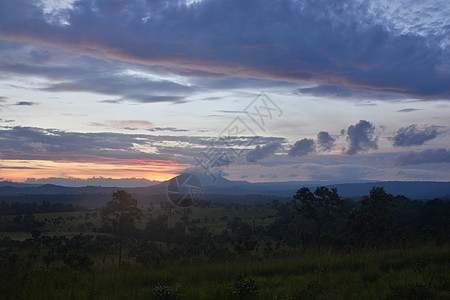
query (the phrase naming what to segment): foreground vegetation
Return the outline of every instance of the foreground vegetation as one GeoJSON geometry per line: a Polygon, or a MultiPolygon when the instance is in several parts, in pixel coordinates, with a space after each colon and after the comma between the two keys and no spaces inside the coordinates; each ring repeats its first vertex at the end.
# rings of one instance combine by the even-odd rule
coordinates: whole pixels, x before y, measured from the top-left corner
{"type": "Polygon", "coordinates": [[[290,202],[273,201],[270,205],[209,205],[185,209],[169,207],[153,207],[139,208],[131,195],[123,191],[116,192],[106,207],[100,210],[84,210],[80,207],[51,205],[47,202],[39,205],[1,204],[0,229],[0,298],[9,299],[361,299],[450,299],[450,221],[450,202],[445,199],[436,199],[426,202],[410,200],[402,196],[393,196],[376,187],[358,202],[340,198],[336,190],[321,187],[313,191],[302,187],[290,202]]]}
{"type": "Polygon", "coordinates": [[[175,261],[163,267],[153,268],[132,264],[125,265],[120,268],[116,265],[97,265],[89,270],[75,270],[63,266],[41,267],[14,275],[17,290],[10,291],[9,296],[20,299],[207,299],[251,299],[252,295],[262,299],[446,299],[450,299],[449,247],[433,247],[427,246],[415,249],[385,250],[380,252],[372,251],[361,253],[329,253],[320,255],[308,253],[298,256],[290,254],[283,258],[256,260],[241,257],[229,262],[206,263],[201,261],[175,261]]]}

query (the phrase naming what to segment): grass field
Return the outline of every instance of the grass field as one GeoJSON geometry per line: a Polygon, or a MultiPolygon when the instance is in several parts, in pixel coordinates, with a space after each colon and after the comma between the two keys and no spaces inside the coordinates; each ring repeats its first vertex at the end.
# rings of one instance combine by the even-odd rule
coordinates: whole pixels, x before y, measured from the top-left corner
{"type": "MultiPolygon", "coordinates": [[[[27,250],[20,248],[3,249],[5,270],[0,271],[3,294],[0,299],[450,299],[450,246],[444,242],[438,247],[434,241],[419,246],[415,243],[403,248],[392,246],[379,251],[367,249],[359,252],[354,248],[340,247],[317,254],[314,247],[288,247],[281,245],[271,256],[266,256],[263,250],[266,240],[259,240],[256,249],[250,253],[236,253],[231,256],[210,258],[199,255],[168,257],[157,267],[149,267],[135,262],[133,257],[128,256],[129,247],[124,245],[124,264],[119,268],[117,264],[117,245],[112,245],[106,250],[87,254],[92,258],[93,266],[84,270],[70,267],[60,259],[46,265],[42,259],[49,249],[42,246],[43,251],[34,259],[29,257],[27,250]],[[23,263],[10,262],[11,254],[18,254],[23,263]]],[[[219,206],[207,208],[193,208],[189,221],[199,227],[206,227],[214,234],[220,234],[235,216],[254,226],[268,226],[275,220],[276,210],[269,206],[219,206]]],[[[65,236],[69,239],[77,235],[114,235],[97,230],[102,226],[100,210],[34,214],[35,220],[44,223],[40,233],[47,236],[65,236]]],[[[145,209],[142,218],[136,225],[142,230],[149,219],[161,214],[167,214],[169,228],[182,221],[183,210],[145,209]]],[[[2,232],[0,237],[7,236],[14,240],[22,241],[34,250],[30,232],[2,232]]]]}
{"type": "MultiPolygon", "coordinates": [[[[235,216],[241,218],[252,224],[265,226],[271,223],[274,219],[275,210],[267,206],[230,207],[218,206],[216,207],[206,208],[196,207],[192,209],[192,214],[190,218],[198,223],[197,225],[202,227],[207,227],[216,232],[220,232],[226,228],[227,222],[232,220],[235,216]]],[[[41,229],[44,233],[52,236],[57,235],[66,235],[71,236],[81,232],[86,233],[94,233],[93,228],[100,228],[102,223],[101,218],[100,211],[96,210],[91,210],[87,211],[65,212],[43,213],[34,214],[36,220],[41,222],[45,220],[45,226],[41,229]],[[92,224],[86,227],[86,223],[92,224]]],[[[162,212],[158,209],[150,211],[143,209],[143,215],[140,221],[135,224],[140,229],[144,228],[147,221],[150,217],[155,217],[162,212]]],[[[171,210],[169,214],[168,225],[172,226],[177,222],[181,221],[182,210],[171,210]]]]}
{"type": "Polygon", "coordinates": [[[91,271],[75,271],[57,267],[49,269],[36,269],[18,293],[18,299],[202,299],[231,299],[237,285],[243,291],[251,284],[256,291],[258,299],[450,299],[450,279],[449,274],[450,248],[423,247],[419,249],[399,250],[388,250],[381,252],[368,252],[357,254],[325,254],[320,256],[310,253],[297,257],[293,256],[262,261],[253,261],[243,258],[226,263],[176,262],[163,268],[154,269],[132,264],[121,267],[97,264],[91,271]],[[248,274],[244,279],[241,274],[248,274]]]}

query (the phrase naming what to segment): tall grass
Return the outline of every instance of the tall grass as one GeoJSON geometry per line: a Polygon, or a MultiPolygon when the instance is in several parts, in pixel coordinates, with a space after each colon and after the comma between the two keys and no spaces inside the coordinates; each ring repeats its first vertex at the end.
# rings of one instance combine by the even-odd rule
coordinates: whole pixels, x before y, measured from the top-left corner
{"type": "Polygon", "coordinates": [[[178,297],[188,299],[227,299],[231,297],[231,287],[245,273],[254,280],[260,299],[450,299],[450,247],[437,247],[427,247],[404,250],[369,251],[357,254],[331,253],[319,255],[312,253],[292,255],[283,258],[259,260],[252,260],[247,257],[239,257],[229,262],[205,263],[207,262],[187,263],[178,261],[160,268],[152,268],[134,264],[129,264],[119,268],[115,265],[96,264],[91,271],[78,271],[55,265],[49,268],[39,267],[30,270],[29,280],[17,289],[17,299],[158,299],[155,288],[158,284],[169,289],[179,285],[178,297]]]}

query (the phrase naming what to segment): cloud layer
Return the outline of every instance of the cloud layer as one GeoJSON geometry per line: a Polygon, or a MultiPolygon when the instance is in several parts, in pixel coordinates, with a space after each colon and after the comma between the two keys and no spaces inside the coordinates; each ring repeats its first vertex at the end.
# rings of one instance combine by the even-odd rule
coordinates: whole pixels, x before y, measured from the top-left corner
{"type": "Polygon", "coordinates": [[[278,150],[281,148],[281,144],[278,142],[272,142],[263,146],[257,145],[254,149],[247,152],[246,157],[246,158],[248,162],[255,162],[262,159],[266,158],[272,155],[278,150]]]}
{"type": "Polygon", "coordinates": [[[312,153],[315,152],[315,143],[313,139],[309,139],[305,138],[304,139],[297,141],[288,152],[288,155],[292,157],[300,156],[304,156],[308,154],[308,153],[312,153]]]}
{"type": "MultiPolygon", "coordinates": [[[[62,7],[53,7],[42,2],[19,0],[7,0],[1,2],[0,17],[0,38],[10,42],[31,43],[58,48],[71,53],[81,53],[94,57],[107,57],[125,62],[162,66],[184,76],[204,77],[209,76],[235,76],[299,82],[309,81],[330,86],[339,86],[351,89],[412,95],[419,98],[434,97],[449,98],[449,80],[448,46],[450,6],[446,1],[439,2],[439,14],[426,5],[406,1],[402,6],[402,15],[398,17],[398,9],[364,1],[349,0],[341,1],[299,1],[291,0],[269,1],[213,0],[197,1],[191,4],[183,1],[129,1],[125,3],[113,1],[80,0],[62,7]],[[422,10],[427,11],[428,18],[420,23],[421,18],[411,17],[422,10]]],[[[99,90],[87,80],[77,80],[69,83],[56,83],[51,90],[99,90]]],[[[147,98],[142,94],[134,94],[131,84],[123,94],[127,97],[144,101],[171,101],[164,95],[153,94],[147,98]]],[[[34,53],[33,59],[35,63],[46,64],[54,58],[48,52],[34,53]]],[[[14,65],[15,70],[25,72],[31,69],[29,65],[14,65]]],[[[154,88],[161,89],[160,84],[155,84],[154,88]]]]}
{"type": "Polygon", "coordinates": [[[330,136],[328,132],[327,132],[322,131],[317,134],[317,143],[320,150],[324,151],[328,151],[332,150],[333,147],[336,140],[336,139],[331,136],[330,136]]]}
{"type": "MultiPolygon", "coordinates": [[[[225,144],[218,143],[216,137],[202,136],[180,136],[114,133],[108,132],[93,133],[71,132],[60,130],[18,126],[14,127],[0,127],[0,151],[2,159],[13,160],[39,160],[60,161],[128,164],[169,163],[173,162],[186,164],[195,162],[193,158],[198,156],[213,142],[217,142],[217,147],[222,147],[224,151],[231,153],[243,144],[257,145],[257,149],[248,157],[258,160],[263,158],[276,151],[284,140],[283,138],[269,137],[241,137],[230,140],[225,144]]],[[[149,126],[150,122],[136,121],[112,122],[128,130],[128,126],[149,126]]],[[[177,131],[177,129],[165,128],[157,128],[161,130],[177,131]]]]}
{"type": "Polygon", "coordinates": [[[417,125],[414,124],[407,127],[400,128],[397,132],[393,139],[394,140],[393,145],[397,147],[404,147],[421,145],[428,141],[437,137],[441,133],[438,126],[431,126],[419,128],[417,125]]]}
{"type": "Polygon", "coordinates": [[[374,150],[378,149],[378,137],[375,132],[376,128],[373,124],[365,120],[360,120],[357,124],[349,126],[347,130],[347,139],[349,143],[348,147],[345,151],[346,154],[353,155],[362,152],[366,152],[372,149],[374,150]]]}
{"type": "Polygon", "coordinates": [[[394,159],[394,163],[401,166],[408,165],[412,165],[432,163],[450,163],[450,151],[444,148],[439,148],[437,149],[428,149],[420,152],[412,151],[408,153],[399,155],[394,159]]]}

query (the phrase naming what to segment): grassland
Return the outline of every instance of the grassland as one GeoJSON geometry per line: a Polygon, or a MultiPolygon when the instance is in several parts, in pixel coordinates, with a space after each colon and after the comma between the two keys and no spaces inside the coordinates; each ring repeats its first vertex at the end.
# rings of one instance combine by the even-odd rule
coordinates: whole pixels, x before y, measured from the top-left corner
{"type": "Polygon", "coordinates": [[[313,253],[266,260],[250,260],[242,257],[230,262],[222,263],[186,262],[174,261],[171,265],[161,268],[148,268],[130,263],[120,268],[114,265],[104,265],[98,264],[90,271],[77,271],[55,267],[50,269],[42,268],[35,270],[18,293],[18,299],[162,299],[155,288],[159,285],[165,288],[167,300],[169,294],[187,299],[232,299],[231,289],[243,274],[254,280],[258,299],[450,299],[449,247],[424,247],[416,249],[403,250],[370,251],[362,253],[330,253],[319,255],[313,253]]]}
{"type": "MultiPolygon", "coordinates": [[[[124,264],[119,268],[117,264],[117,245],[105,251],[87,253],[92,259],[93,265],[86,269],[74,268],[57,259],[50,263],[44,263],[51,240],[42,239],[38,257],[30,258],[27,251],[16,246],[4,246],[2,254],[5,258],[2,265],[7,267],[0,274],[4,294],[0,294],[0,299],[450,299],[450,245],[444,242],[437,245],[434,241],[402,247],[392,245],[381,250],[368,248],[358,251],[353,247],[328,247],[319,255],[315,250],[314,245],[293,247],[281,246],[270,256],[266,256],[263,250],[266,240],[258,240],[258,246],[254,251],[214,258],[197,255],[166,257],[163,263],[156,267],[138,263],[127,255],[128,247],[124,249],[124,264]],[[18,254],[19,261],[14,260],[12,254],[18,254]]],[[[229,222],[237,216],[255,228],[269,226],[276,218],[276,211],[272,206],[260,205],[256,206],[219,206],[207,208],[193,208],[189,216],[191,224],[204,228],[216,235],[229,228],[229,222]]],[[[100,231],[102,226],[100,210],[42,213],[34,214],[35,220],[44,224],[40,229],[42,236],[71,238],[80,234],[96,236],[103,235],[115,237],[110,233],[100,231]]],[[[144,229],[148,220],[163,213],[168,216],[167,222],[170,228],[182,220],[183,211],[155,209],[145,211],[137,226],[139,230],[144,229]]],[[[36,249],[33,243],[40,240],[25,232],[2,232],[0,238],[7,236],[14,240],[20,241],[32,249],[36,249]]],[[[259,234],[252,238],[262,238],[259,234]]]]}

